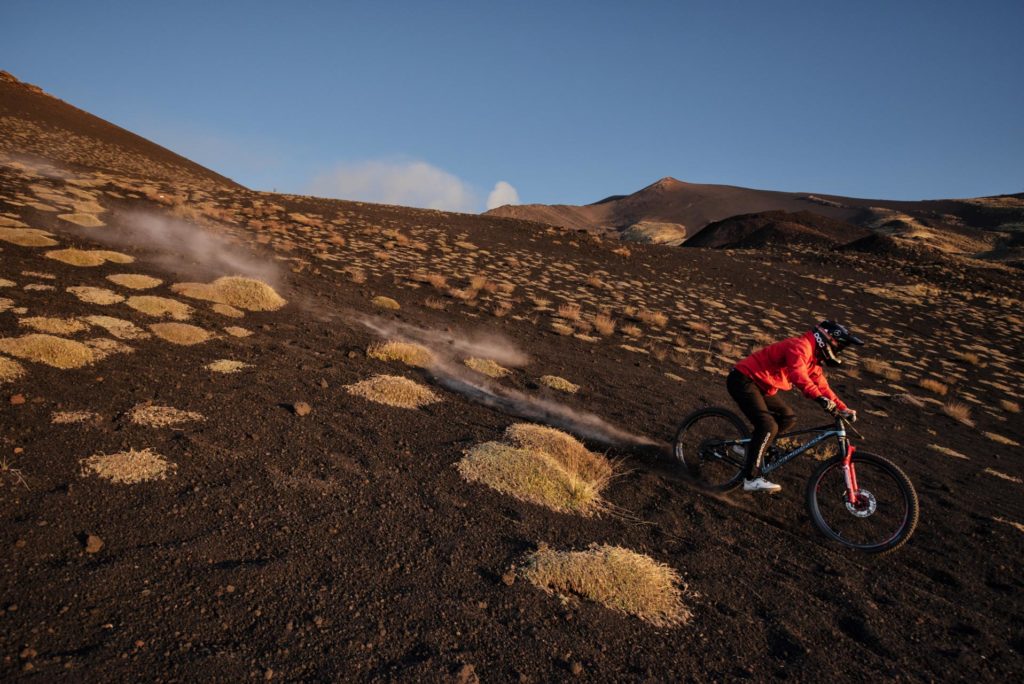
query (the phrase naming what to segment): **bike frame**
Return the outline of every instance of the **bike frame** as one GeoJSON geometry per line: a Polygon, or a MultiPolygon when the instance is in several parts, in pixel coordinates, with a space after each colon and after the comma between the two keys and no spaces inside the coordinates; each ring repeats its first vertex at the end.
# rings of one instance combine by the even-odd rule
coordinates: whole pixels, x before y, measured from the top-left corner
{"type": "MultiPolygon", "coordinates": [[[[822,426],[789,432],[778,436],[778,438],[789,438],[817,432],[817,436],[805,443],[783,454],[772,462],[763,464],[761,470],[762,474],[766,475],[776,470],[806,451],[828,439],[834,437],[839,441],[840,453],[844,455],[842,467],[847,489],[846,493],[848,502],[852,505],[856,505],[858,490],[855,468],[852,459],[856,449],[848,440],[844,422],[838,421],[835,425],[822,426]]],[[[744,438],[730,443],[748,445],[751,438],[744,438]]]]}

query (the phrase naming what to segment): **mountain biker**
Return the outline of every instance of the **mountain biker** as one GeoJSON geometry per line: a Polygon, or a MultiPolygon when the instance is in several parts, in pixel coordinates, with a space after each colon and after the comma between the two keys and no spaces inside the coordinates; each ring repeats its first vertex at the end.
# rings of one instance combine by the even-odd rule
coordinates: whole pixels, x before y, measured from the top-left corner
{"type": "Polygon", "coordinates": [[[849,408],[830,388],[823,374],[822,363],[834,367],[842,365],[838,355],[850,344],[862,345],[863,341],[852,334],[843,325],[825,320],[801,336],[783,340],[757,351],[738,363],[728,376],[726,385],[730,394],[755,428],[745,452],[744,491],[781,491],[781,486],[765,479],[759,472],[765,453],[777,434],[788,431],[796,421],[795,414],[777,395],[778,390],[790,390],[795,384],[807,398],[814,400],[827,412],[840,415],[852,423],[856,418],[856,411],[849,408]]]}

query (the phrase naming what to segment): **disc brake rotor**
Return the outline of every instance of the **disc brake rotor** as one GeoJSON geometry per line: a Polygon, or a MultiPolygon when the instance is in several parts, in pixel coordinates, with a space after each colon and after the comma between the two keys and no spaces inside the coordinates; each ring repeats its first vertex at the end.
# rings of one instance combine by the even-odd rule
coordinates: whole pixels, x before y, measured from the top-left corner
{"type": "Polygon", "coordinates": [[[845,503],[846,507],[849,512],[856,517],[861,518],[865,518],[870,516],[877,510],[877,503],[873,494],[865,489],[860,489],[857,495],[857,500],[854,504],[846,500],[845,503]]]}

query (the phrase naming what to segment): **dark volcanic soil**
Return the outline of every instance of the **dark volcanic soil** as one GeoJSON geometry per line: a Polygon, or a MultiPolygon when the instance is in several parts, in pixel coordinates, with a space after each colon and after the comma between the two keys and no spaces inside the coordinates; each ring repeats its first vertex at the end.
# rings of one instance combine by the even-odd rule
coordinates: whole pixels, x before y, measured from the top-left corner
{"type": "MultiPolygon", "coordinates": [[[[195,311],[189,322],[219,334],[215,339],[186,348],[155,339],[125,341],[134,349],[70,371],[24,360],[25,377],[0,385],[0,678],[38,681],[718,681],[787,678],[799,681],[1013,681],[1024,670],[1024,501],[1019,387],[1024,376],[1019,275],[912,254],[799,248],[743,251],[630,247],[512,220],[264,194],[189,179],[77,172],[7,161],[0,167],[0,227],[18,224],[50,230],[60,247],[26,247],[0,241],[0,339],[26,334],[25,318],[112,315],[145,327],[156,319],[117,303],[88,305],[65,290],[74,286],[104,287],[122,295],[148,294],[188,301],[195,311]],[[785,487],[774,499],[736,494],[713,498],[692,488],[660,450],[587,441],[619,461],[621,471],[605,494],[619,512],[595,518],[560,515],[461,480],[454,465],[469,446],[495,439],[517,418],[446,389],[431,373],[366,357],[367,345],[378,339],[361,321],[404,323],[434,332],[437,338],[486,336],[530,355],[501,385],[572,408],[656,441],[670,440],[682,416],[707,404],[728,404],[723,375],[737,359],[765,341],[802,332],[813,321],[828,315],[845,320],[869,341],[851,370],[831,375],[835,389],[862,414],[863,448],[894,459],[912,477],[921,499],[921,522],[912,540],[897,553],[877,559],[830,546],[810,526],[803,506],[803,484],[816,463],[810,456],[785,468],[777,479],[785,487]],[[683,573],[693,614],[689,625],[659,629],[576,596],[549,596],[508,571],[539,544],[582,550],[592,543],[617,544],[645,554],[683,573]],[[260,267],[290,304],[236,320],[174,293],[169,284],[260,267]],[[82,459],[118,450],[152,448],[176,467],[167,479],[126,486],[82,474],[82,459]],[[401,410],[350,396],[343,387],[378,373],[403,375],[432,386],[444,401],[418,410],[401,410]],[[125,414],[137,404],[151,402],[201,413],[206,418],[174,429],[135,426],[125,414]],[[112,249],[135,257],[135,263],[76,267],[44,257],[51,248],[112,249]],[[166,282],[152,290],[134,293],[104,278],[126,272],[155,276],[166,282]],[[78,204],[107,225],[95,229],[58,219],[78,204]],[[559,335],[557,307],[580,304],[583,322],[559,335]],[[942,404],[952,396],[967,405],[975,425],[965,425],[942,413],[942,404]],[[582,386],[577,395],[543,389],[537,379],[557,374],[582,386]],[[608,310],[620,326],[603,338],[587,329],[595,313],[608,310]],[[54,411],[94,411],[98,420],[81,424],[52,425],[54,411]],[[219,375],[204,368],[215,359],[237,359],[251,366],[236,375],[219,375]],[[870,373],[865,360],[886,360],[896,374],[889,379],[870,373]],[[370,303],[381,294],[399,301],[401,310],[382,313],[370,303]],[[220,331],[241,325],[254,334],[236,339],[220,331]],[[918,385],[941,380],[946,397],[918,385]],[[447,276],[447,285],[428,285],[424,275],[447,276]],[[312,407],[307,416],[292,412],[297,401],[312,407]]],[[[816,407],[791,394],[803,426],[821,421],[816,407]]]]}
{"type": "MultiPolygon", "coordinates": [[[[514,419],[445,392],[443,403],[409,412],[349,397],[341,387],[376,372],[429,376],[365,358],[362,350],[374,339],[348,312],[368,309],[368,297],[385,293],[404,304],[396,319],[427,327],[499,332],[533,357],[513,382],[525,388],[542,372],[563,375],[585,386],[569,403],[651,438],[669,439],[680,416],[701,405],[727,402],[721,377],[601,343],[562,337],[510,318],[467,318],[473,309],[455,304],[447,314],[421,307],[422,294],[379,278],[360,285],[307,271],[289,274],[282,291],[293,303],[279,313],[249,314],[241,323],[257,333],[186,348],[150,341],[131,343],[139,349],[81,370],[61,371],[32,363],[29,376],[4,388],[3,447],[29,486],[6,482],[0,507],[4,548],[0,624],[4,674],[94,680],[278,677],[310,680],[441,679],[471,664],[484,680],[551,681],[582,667],[580,677],[598,680],[767,678],[859,680],[878,676],[915,681],[953,677],[1004,682],[1024,665],[1020,610],[1024,534],[994,517],[1022,521],[1020,485],[984,473],[986,467],[1020,478],[1019,449],[1000,445],[930,409],[916,409],[862,391],[887,386],[872,376],[834,379],[839,391],[859,409],[884,411],[887,417],[865,415],[863,447],[895,459],[916,482],[922,501],[922,524],[908,546],[890,558],[865,558],[827,545],[813,533],[802,507],[802,484],[814,462],[802,460],[781,474],[782,496],[710,498],[688,487],[668,461],[636,450],[611,449],[625,470],[608,491],[609,500],[644,523],[613,516],[584,520],[523,504],[461,480],[453,466],[467,446],[494,438],[514,419]],[[509,586],[500,578],[522,555],[542,541],[566,549],[606,541],[646,553],[684,572],[695,617],[688,626],[664,631],[574,597],[561,602],[520,580],[509,586]],[[178,472],[166,480],[124,487],[80,475],[78,461],[89,454],[150,446],[176,464],[178,472]],[[178,430],[141,428],[128,422],[123,412],[146,400],[201,412],[207,421],[178,430]],[[50,412],[86,408],[103,418],[84,426],[50,426],[50,412]],[[215,358],[235,358],[253,365],[241,374],[217,376],[202,367],[215,358]],[[103,538],[101,551],[87,554],[79,538],[87,532],[103,538]],[[970,457],[953,459],[925,448],[935,442],[970,457]],[[302,400],[313,408],[300,418],[285,405],[302,400]]],[[[894,278],[872,270],[870,259],[640,248],[623,259],[588,241],[574,245],[500,221],[363,206],[355,209],[360,225],[385,225],[397,216],[412,225],[462,233],[482,251],[534,250],[555,262],[602,262],[610,280],[660,282],[752,297],[810,321],[818,289],[851,310],[869,340],[875,327],[899,326],[900,334],[924,340],[945,324],[923,309],[901,321],[878,315],[878,297],[804,277],[824,271],[839,282],[894,278]]],[[[24,272],[52,272],[58,285],[101,283],[103,274],[128,270],[181,279],[147,267],[143,245],[138,264],[81,269],[38,258],[40,250],[4,245],[4,276],[25,282],[24,272]]],[[[48,291],[21,291],[17,303],[47,315],[94,314],[97,308],[48,291]]],[[[1024,437],[1019,414],[998,420],[978,411],[979,426],[1019,441],[1024,437]]],[[[980,366],[968,369],[971,387],[990,400],[977,378],[1007,379],[980,366]]],[[[820,418],[813,408],[793,397],[805,425],[820,418]]],[[[210,328],[232,322],[201,312],[193,322],[210,328]]],[[[20,332],[13,315],[0,316],[2,335],[20,332]]],[[[711,320],[718,332],[732,324],[725,313],[711,320]]],[[[61,242],[89,246],[66,231],[61,242]]],[[[965,319],[965,334],[983,330],[965,319]]],[[[46,217],[25,211],[34,226],[46,217]]]]}

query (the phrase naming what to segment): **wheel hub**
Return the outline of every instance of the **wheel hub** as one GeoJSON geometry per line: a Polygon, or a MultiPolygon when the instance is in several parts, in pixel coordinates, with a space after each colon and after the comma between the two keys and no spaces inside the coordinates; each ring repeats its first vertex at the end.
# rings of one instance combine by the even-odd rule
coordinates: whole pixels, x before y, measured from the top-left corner
{"type": "Polygon", "coordinates": [[[860,489],[856,496],[856,500],[853,504],[847,498],[845,502],[846,507],[849,512],[856,517],[861,518],[865,518],[870,516],[876,511],[877,505],[876,499],[872,493],[865,489],[860,489]]]}

